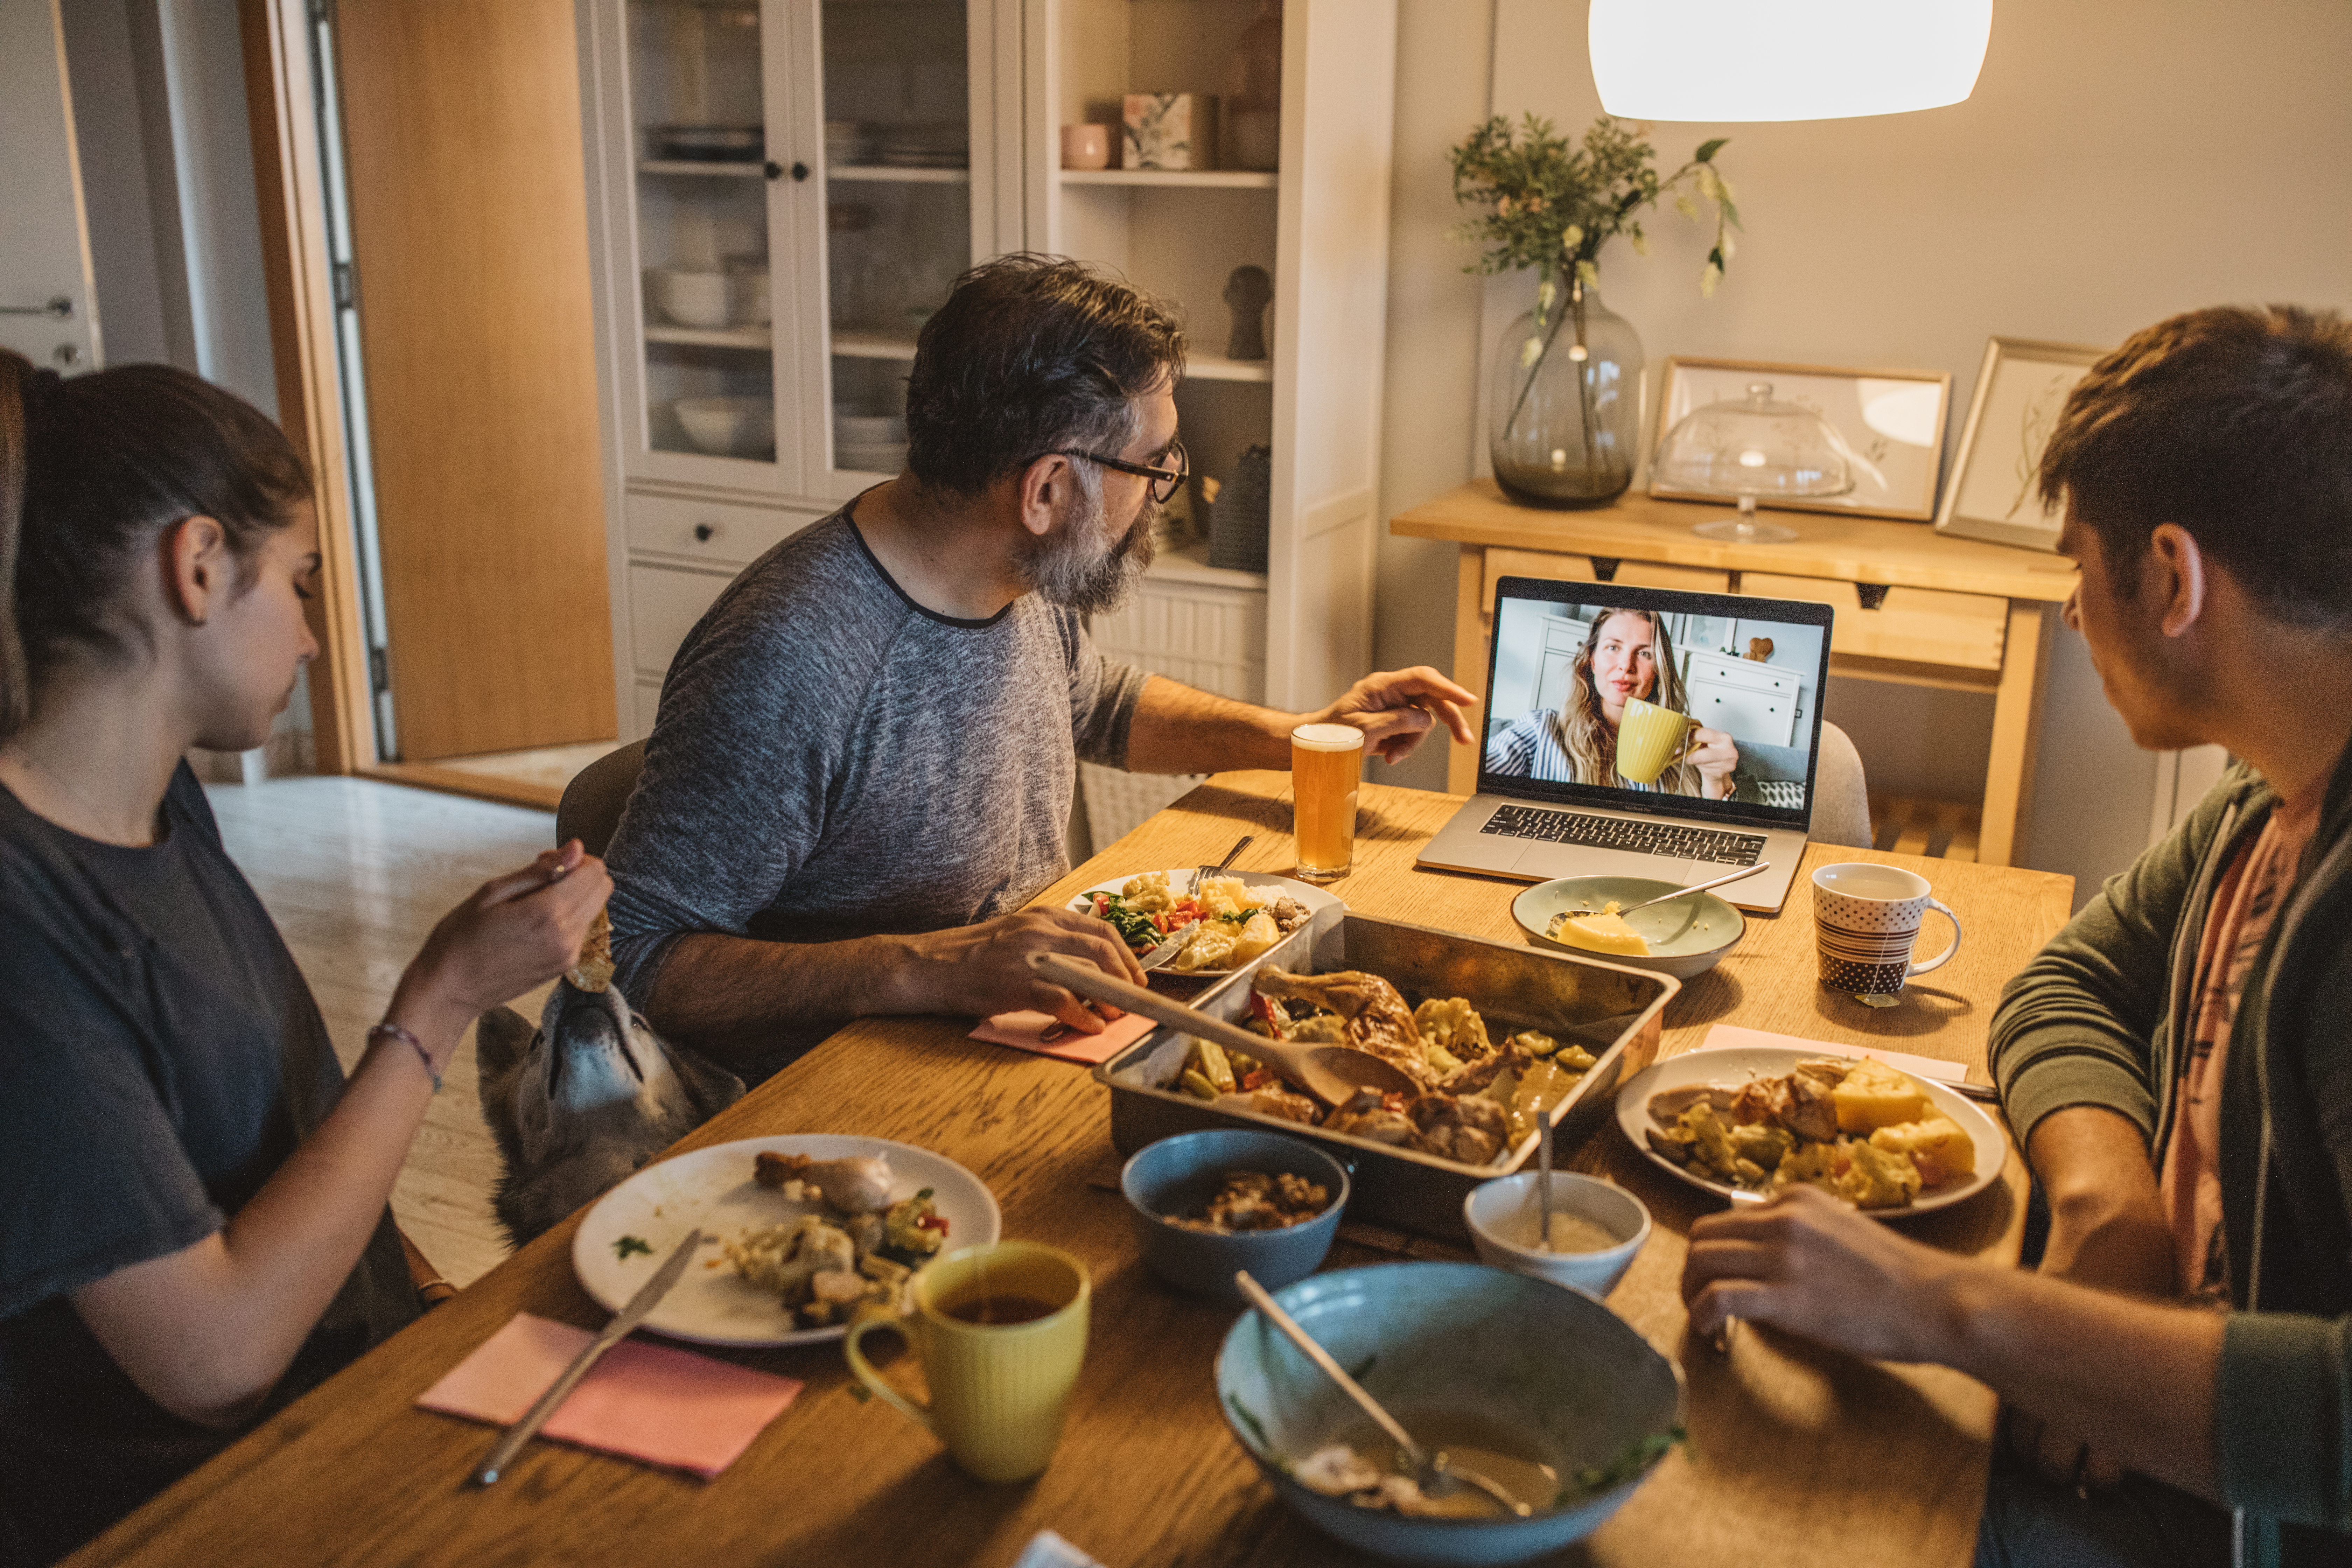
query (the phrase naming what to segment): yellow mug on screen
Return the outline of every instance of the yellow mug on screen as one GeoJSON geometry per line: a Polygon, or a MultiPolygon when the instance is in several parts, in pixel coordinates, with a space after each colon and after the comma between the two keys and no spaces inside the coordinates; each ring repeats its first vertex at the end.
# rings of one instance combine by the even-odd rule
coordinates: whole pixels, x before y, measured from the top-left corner
{"type": "Polygon", "coordinates": [[[982,1481],[1024,1480],[1045,1470],[1058,1441],[1084,1357],[1089,1318],[1089,1277],[1084,1265],[1071,1254],[1041,1244],[1013,1241],[962,1249],[933,1262],[912,1280],[913,1311],[902,1319],[876,1318],[853,1324],[845,1340],[845,1359],[861,1383],[900,1414],[936,1434],[960,1467],[982,1481]],[[919,1405],[883,1379],[860,1351],[860,1341],[877,1329],[900,1332],[917,1352],[932,1400],[919,1405]]]}
{"type": "Polygon", "coordinates": [[[1684,713],[1638,699],[1629,698],[1624,703],[1617,735],[1616,769],[1621,777],[1637,784],[1651,784],[1677,759],[1689,732],[1696,727],[1695,721],[1684,713]]]}

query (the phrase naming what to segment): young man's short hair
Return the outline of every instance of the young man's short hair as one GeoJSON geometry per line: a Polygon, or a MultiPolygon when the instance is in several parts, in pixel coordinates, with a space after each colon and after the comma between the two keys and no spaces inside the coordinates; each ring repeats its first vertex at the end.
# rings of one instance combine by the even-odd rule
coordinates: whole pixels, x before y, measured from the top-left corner
{"type": "Polygon", "coordinates": [[[2040,492],[2053,507],[2071,501],[2074,516],[2098,534],[2111,567],[2137,561],[2155,526],[2169,521],[2189,531],[2207,557],[2245,587],[2272,616],[2299,625],[2352,630],[2352,325],[2335,314],[2289,307],[2219,307],[2183,313],[2142,331],[2097,363],[2071,393],[2042,460],[2040,492]]]}
{"type": "Polygon", "coordinates": [[[972,495],[1048,452],[1067,447],[1116,454],[1135,436],[1135,400],[1181,377],[1185,344],[1181,326],[1165,307],[1103,270],[1061,258],[1013,253],[974,268],[956,280],[944,305],[923,325],[908,385],[908,468],[919,482],[972,495]]]}

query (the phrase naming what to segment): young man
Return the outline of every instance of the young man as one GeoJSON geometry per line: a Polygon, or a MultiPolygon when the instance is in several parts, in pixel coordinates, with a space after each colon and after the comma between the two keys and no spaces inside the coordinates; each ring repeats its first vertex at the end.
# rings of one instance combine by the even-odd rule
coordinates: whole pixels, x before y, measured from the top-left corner
{"type": "Polygon", "coordinates": [[[1286,714],[1208,695],[1102,658],[1082,619],[1118,605],[1151,561],[1151,515],[1185,475],[1174,398],[1184,347],[1175,321],[1135,289],[1072,262],[1014,255],[972,269],[924,326],[908,386],[908,470],[785,542],[737,579],[688,638],[669,670],[642,775],[609,849],[617,977],[656,1029],[758,1075],[859,1015],[1043,1009],[1087,1032],[1102,1025],[1068,993],[1038,981],[1023,961],[1033,952],[1059,952],[1139,979],[1132,956],[1102,921],[1024,905],[1067,869],[1064,845],[1078,758],[1150,773],[1289,765],[1288,732],[1306,721],[1351,723],[1391,762],[1408,754],[1434,722],[1468,742],[1467,692],[1427,668],[1368,677],[1318,714],[1286,714]]]}
{"type": "Polygon", "coordinates": [[[2143,331],[2097,364],[2070,397],[2042,463],[2043,494],[2067,507],[2061,548],[2083,568],[2066,618],[2084,635],[2109,699],[2147,748],[2221,744],[2241,760],[2185,825],[2106,887],[2009,987],[1991,1027],[1990,1054],[2009,1116],[2052,1209],[2050,1239],[2037,1275],[2003,1268],[1918,1246],[1809,1190],[1695,1224],[1684,1287],[1697,1335],[1741,1316],[1866,1356],[1948,1363],[1987,1382],[2008,1402],[2011,1443],[2047,1479],[1997,1465],[1979,1547],[1980,1563],[2231,1563],[2298,1564],[2352,1561],[2352,324],[2328,314],[2218,309],[2183,314],[2143,331]]]}

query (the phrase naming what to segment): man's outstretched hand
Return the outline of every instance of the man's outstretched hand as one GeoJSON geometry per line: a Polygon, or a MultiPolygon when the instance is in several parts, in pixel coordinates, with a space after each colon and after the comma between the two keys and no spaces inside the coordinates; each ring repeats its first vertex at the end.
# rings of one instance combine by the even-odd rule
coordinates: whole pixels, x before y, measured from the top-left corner
{"type": "Polygon", "coordinates": [[[1434,724],[1442,723],[1455,740],[1465,744],[1474,744],[1476,738],[1465,710],[1477,707],[1476,697],[1428,666],[1367,675],[1323,711],[1310,716],[1311,722],[1345,724],[1363,731],[1367,749],[1392,764],[1411,755],[1434,724]]]}

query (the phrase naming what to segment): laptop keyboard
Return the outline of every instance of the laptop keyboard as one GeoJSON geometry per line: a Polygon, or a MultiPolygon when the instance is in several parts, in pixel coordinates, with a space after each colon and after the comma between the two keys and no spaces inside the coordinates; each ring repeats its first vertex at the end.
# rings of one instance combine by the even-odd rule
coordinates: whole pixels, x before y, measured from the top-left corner
{"type": "Polygon", "coordinates": [[[1601,816],[1584,813],[1509,805],[1498,808],[1480,830],[1483,834],[1581,847],[1610,848],[1735,866],[1752,865],[1759,857],[1767,841],[1763,836],[1726,832],[1651,820],[1601,816]]]}

